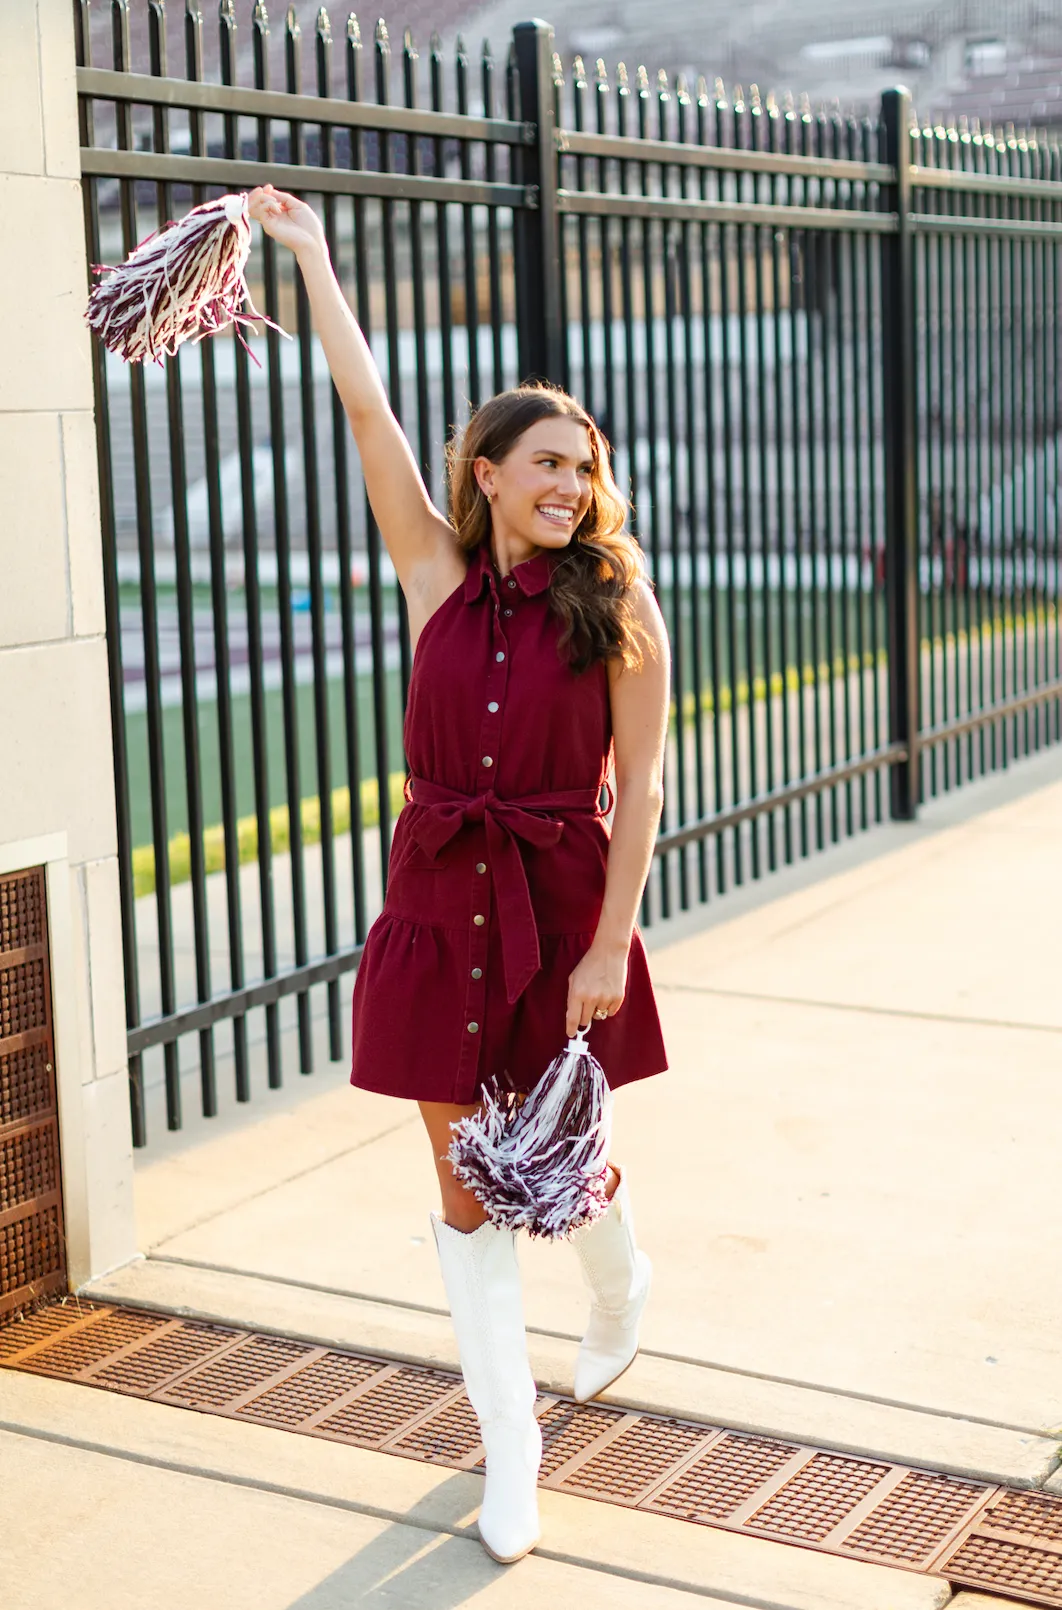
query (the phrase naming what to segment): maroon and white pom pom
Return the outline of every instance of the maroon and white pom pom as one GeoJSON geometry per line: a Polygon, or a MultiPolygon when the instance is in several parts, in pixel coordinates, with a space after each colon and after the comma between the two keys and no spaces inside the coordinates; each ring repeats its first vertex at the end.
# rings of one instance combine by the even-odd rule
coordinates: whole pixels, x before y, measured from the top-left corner
{"type": "Polygon", "coordinates": [[[239,337],[241,324],[258,321],[280,329],[253,308],[244,274],[250,250],[251,230],[245,194],[227,195],[192,209],[186,216],[145,238],[119,267],[94,266],[94,273],[103,276],[92,291],[85,317],[107,348],[128,362],[160,361],[188,340],[197,341],[233,324],[239,337]]]}
{"type": "Polygon", "coordinates": [[[600,1064],[590,1051],[581,1029],[524,1100],[494,1083],[484,1094],[480,1113],[455,1123],[448,1157],[457,1178],[472,1190],[495,1225],[550,1239],[563,1237],[607,1212],[606,1185],[611,1096],[600,1064]]]}

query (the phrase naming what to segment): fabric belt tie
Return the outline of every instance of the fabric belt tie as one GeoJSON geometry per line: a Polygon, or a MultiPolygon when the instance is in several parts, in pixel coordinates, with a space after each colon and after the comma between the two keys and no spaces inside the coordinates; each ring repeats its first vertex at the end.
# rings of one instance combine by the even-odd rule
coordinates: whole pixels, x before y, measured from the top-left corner
{"type": "Polygon", "coordinates": [[[430,781],[411,777],[406,784],[406,797],[418,807],[410,824],[410,834],[433,861],[466,824],[484,823],[488,856],[496,892],[507,1000],[513,1004],[541,966],[538,933],[519,839],[539,850],[556,845],[565,826],[556,816],[578,815],[601,816],[598,788],[558,791],[503,800],[491,790],[471,796],[430,781]]]}

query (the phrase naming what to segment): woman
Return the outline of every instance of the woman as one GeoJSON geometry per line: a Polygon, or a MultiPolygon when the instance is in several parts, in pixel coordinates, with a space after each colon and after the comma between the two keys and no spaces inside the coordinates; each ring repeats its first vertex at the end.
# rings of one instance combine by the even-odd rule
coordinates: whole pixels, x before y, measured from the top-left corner
{"type": "MultiPolygon", "coordinates": [[[[503,1563],[517,1560],[539,1540],[536,1488],[541,1452],[513,1233],[492,1226],[478,1200],[454,1177],[447,1159],[451,1124],[475,1111],[481,1087],[494,1075],[515,1090],[527,1090],[580,1025],[594,1024],[592,1045],[613,1087],[665,1070],[666,1060],[636,917],[659,823],[669,691],[669,645],[635,542],[622,531],[626,507],[613,481],[603,440],[587,413],[563,392],[534,386],[503,393],[480,407],[450,458],[451,521],[435,510],[363,336],[333,275],[322,227],[310,206],[267,185],[250,195],[250,214],[297,256],[321,342],[357,443],[371,505],[405,597],[415,655],[405,726],[409,800],[396,825],[384,910],[368,936],[354,990],[353,1084],[418,1100],[438,1172],[443,1213],[431,1216],[468,1394],[477,1415],[486,1456],[486,1482],[478,1529],[487,1552],[503,1563]],[[613,754],[618,798],[610,837],[598,802],[613,754]]],[[[576,1368],[575,1395],[582,1402],[603,1390],[632,1362],[650,1279],[650,1262],[636,1246],[626,1183],[610,1164],[608,1213],[575,1238],[592,1301],[576,1368]]]]}

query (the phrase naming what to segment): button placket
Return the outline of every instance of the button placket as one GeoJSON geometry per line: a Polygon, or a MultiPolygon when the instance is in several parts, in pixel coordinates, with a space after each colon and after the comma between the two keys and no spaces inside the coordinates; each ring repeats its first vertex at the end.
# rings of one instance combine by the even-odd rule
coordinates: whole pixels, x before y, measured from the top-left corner
{"type": "MultiPolygon", "coordinates": [[[[490,879],[473,871],[471,879],[468,962],[464,1016],[461,1027],[462,1049],[462,1077],[478,1068],[482,1026],[485,1018],[486,970],[491,908],[490,879]]],[[[480,826],[479,831],[485,833],[485,827],[480,826]]]]}
{"type": "MultiPolygon", "coordinates": [[[[493,573],[490,579],[490,591],[492,607],[491,626],[491,642],[492,658],[489,663],[486,692],[488,696],[486,710],[481,725],[481,742],[479,767],[481,787],[485,790],[492,786],[494,768],[498,763],[502,717],[501,710],[507,683],[510,652],[511,646],[501,622],[502,611],[493,573]]],[[[506,581],[509,589],[515,589],[517,584],[510,576],[506,581]]],[[[506,609],[505,614],[512,615],[512,609],[506,609]]]]}
{"type": "MultiPolygon", "coordinates": [[[[461,1077],[465,1078],[478,1067],[482,1025],[484,1020],[492,892],[492,881],[487,860],[478,858],[469,862],[472,868],[470,881],[468,973],[462,1034],[461,1077]]],[[[502,711],[507,686],[510,657],[510,644],[501,623],[502,612],[493,574],[490,579],[491,611],[491,652],[488,664],[486,684],[487,702],[481,725],[478,776],[479,786],[484,793],[491,788],[500,750],[502,711]]],[[[516,589],[515,581],[508,577],[509,589],[516,589]]]]}

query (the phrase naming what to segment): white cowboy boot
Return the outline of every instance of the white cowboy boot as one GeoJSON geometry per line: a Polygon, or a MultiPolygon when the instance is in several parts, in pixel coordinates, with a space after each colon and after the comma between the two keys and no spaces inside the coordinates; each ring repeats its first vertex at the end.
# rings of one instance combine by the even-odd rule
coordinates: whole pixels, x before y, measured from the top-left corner
{"type": "Polygon", "coordinates": [[[514,1563],[536,1545],[540,1535],[537,1500],[537,1483],[543,1439],[534,1412],[537,1393],[528,1362],[521,1290],[514,1234],[486,1222],[472,1233],[459,1232],[432,1213],[432,1222],[468,1395],[479,1421],[486,1458],[486,1485],[479,1517],[479,1534],[485,1550],[500,1563],[514,1563]]]}
{"type": "Polygon", "coordinates": [[[573,1237],[592,1300],[589,1323],[581,1345],[575,1368],[574,1395],[577,1402],[586,1402],[599,1394],[627,1369],[638,1352],[638,1324],[650,1290],[652,1269],[648,1256],[637,1248],[631,1207],[625,1179],[622,1175],[606,1214],[573,1237]]]}

